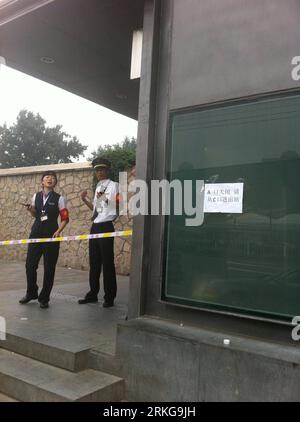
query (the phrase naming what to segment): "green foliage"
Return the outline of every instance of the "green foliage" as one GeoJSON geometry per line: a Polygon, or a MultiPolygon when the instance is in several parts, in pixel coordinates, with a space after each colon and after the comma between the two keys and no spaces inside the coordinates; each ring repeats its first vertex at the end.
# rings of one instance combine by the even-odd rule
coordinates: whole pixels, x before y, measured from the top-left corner
{"type": "Polygon", "coordinates": [[[74,159],[79,158],[83,153],[87,147],[81,144],[77,138],[71,136],[66,133],[61,131],[62,126],[58,125],[54,127],[46,127],[46,122],[39,114],[35,114],[26,110],[21,110],[18,116],[16,123],[9,127],[5,125],[0,127],[0,168],[8,168],[63,163],[70,163],[74,159]]]}
{"type": "Polygon", "coordinates": [[[118,181],[119,177],[119,172],[125,171],[132,167],[135,163],[136,157],[136,139],[134,138],[130,139],[126,136],[123,142],[111,145],[99,146],[97,150],[92,153],[91,161],[96,157],[100,156],[107,159],[111,162],[111,172],[110,176],[112,180],[118,181]]]}

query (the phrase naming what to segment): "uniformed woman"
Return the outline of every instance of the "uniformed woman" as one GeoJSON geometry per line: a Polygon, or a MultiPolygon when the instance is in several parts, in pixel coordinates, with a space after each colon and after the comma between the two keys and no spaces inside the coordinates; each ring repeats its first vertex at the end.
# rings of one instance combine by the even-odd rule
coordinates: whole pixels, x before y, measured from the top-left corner
{"type": "MultiPolygon", "coordinates": [[[[55,171],[47,171],[42,176],[42,190],[34,195],[30,204],[26,205],[28,210],[35,219],[30,234],[30,238],[40,238],[59,237],[69,220],[69,216],[65,198],[54,191],[57,181],[57,177],[55,171]],[[60,215],[60,223],[58,226],[58,218],[60,215]]],[[[50,295],[53,285],[56,265],[59,254],[60,242],[46,242],[44,243],[32,243],[28,245],[28,250],[26,262],[27,290],[26,295],[18,302],[25,304],[32,300],[38,299],[41,309],[49,308],[50,295]],[[44,272],[43,287],[38,294],[37,275],[37,270],[40,259],[43,254],[44,262],[44,272]]]]}

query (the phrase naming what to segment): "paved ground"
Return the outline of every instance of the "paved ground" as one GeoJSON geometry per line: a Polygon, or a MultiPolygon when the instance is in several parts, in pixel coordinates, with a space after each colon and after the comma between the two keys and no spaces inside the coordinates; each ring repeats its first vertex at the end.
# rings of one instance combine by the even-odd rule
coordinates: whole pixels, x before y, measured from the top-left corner
{"type": "MultiPolygon", "coordinates": [[[[83,297],[88,288],[88,272],[64,268],[57,268],[55,282],[49,308],[44,310],[40,309],[37,300],[21,306],[17,301],[25,294],[25,268],[23,262],[9,262],[0,261],[0,316],[5,317],[8,332],[32,339],[36,339],[46,344],[62,346],[67,349],[97,348],[106,353],[113,354],[115,347],[116,327],[118,322],[125,319],[127,314],[128,284],[128,277],[118,276],[118,294],[114,308],[102,308],[102,291],[100,291],[99,303],[83,305],[76,304],[79,297],[83,297]]],[[[43,267],[41,266],[38,272],[40,281],[43,274],[43,267]]]]}

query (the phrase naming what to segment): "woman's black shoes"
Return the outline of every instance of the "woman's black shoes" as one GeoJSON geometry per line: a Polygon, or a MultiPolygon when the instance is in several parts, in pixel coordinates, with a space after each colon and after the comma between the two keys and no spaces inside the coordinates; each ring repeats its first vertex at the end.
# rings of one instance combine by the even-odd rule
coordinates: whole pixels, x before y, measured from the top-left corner
{"type": "Polygon", "coordinates": [[[33,296],[29,295],[25,295],[22,299],[19,300],[19,303],[22,304],[26,304],[32,300],[34,300],[38,299],[38,295],[33,296]]]}
{"type": "MultiPolygon", "coordinates": [[[[26,304],[32,300],[34,300],[38,299],[38,295],[33,296],[27,295],[26,295],[21,299],[20,298],[19,303],[22,304],[26,304]]],[[[49,307],[49,306],[48,302],[40,302],[40,308],[45,309],[49,307]]]]}

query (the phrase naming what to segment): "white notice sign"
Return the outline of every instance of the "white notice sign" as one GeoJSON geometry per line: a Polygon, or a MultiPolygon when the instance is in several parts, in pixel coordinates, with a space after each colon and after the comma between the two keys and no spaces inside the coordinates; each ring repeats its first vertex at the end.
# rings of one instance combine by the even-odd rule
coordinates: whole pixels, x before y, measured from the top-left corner
{"type": "Polygon", "coordinates": [[[220,183],[218,184],[205,184],[204,208],[204,212],[209,213],[243,213],[243,191],[244,183],[220,183]]]}

